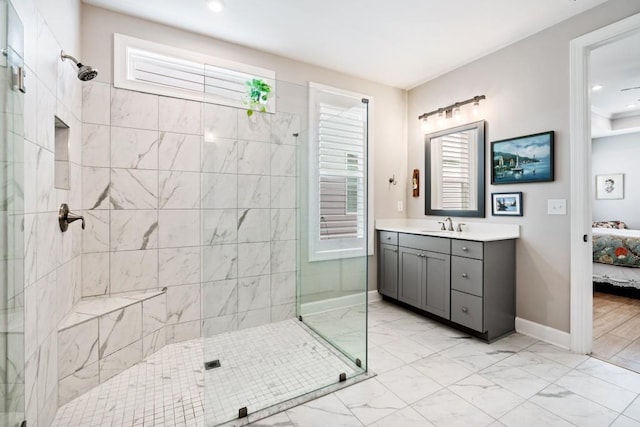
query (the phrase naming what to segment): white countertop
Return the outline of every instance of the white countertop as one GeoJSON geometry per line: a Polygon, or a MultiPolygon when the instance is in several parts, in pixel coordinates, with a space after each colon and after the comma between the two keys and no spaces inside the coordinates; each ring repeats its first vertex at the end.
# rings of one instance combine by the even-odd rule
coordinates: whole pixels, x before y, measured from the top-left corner
{"type": "Polygon", "coordinates": [[[492,241],[514,239],[519,238],[519,224],[485,223],[476,223],[470,222],[462,218],[453,219],[455,229],[460,222],[464,223],[462,232],[442,231],[438,220],[414,219],[375,219],[375,229],[381,230],[414,234],[477,241],[492,241]]]}

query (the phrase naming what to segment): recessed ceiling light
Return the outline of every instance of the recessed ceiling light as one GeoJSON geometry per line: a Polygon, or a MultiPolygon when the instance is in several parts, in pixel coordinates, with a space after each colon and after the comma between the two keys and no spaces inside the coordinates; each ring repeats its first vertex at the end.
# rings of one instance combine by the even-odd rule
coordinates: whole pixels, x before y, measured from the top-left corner
{"type": "Polygon", "coordinates": [[[592,91],[598,91],[602,89],[603,87],[602,85],[598,84],[595,85],[591,87],[592,91]]]}
{"type": "Polygon", "coordinates": [[[225,5],[224,1],[222,0],[207,0],[207,4],[208,6],[212,11],[217,13],[222,11],[224,9],[225,5]]]}

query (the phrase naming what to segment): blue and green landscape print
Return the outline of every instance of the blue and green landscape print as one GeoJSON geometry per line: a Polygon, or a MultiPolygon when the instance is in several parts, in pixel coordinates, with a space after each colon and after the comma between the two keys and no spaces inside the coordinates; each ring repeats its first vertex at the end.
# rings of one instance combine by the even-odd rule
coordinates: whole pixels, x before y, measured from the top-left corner
{"type": "Polygon", "coordinates": [[[546,133],[533,135],[509,140],[497,141],[492,144],[493,165],[492,176],[492,184],[540,181],[553,181],[552,151],[553,147],[553,132],[546,133]]]}

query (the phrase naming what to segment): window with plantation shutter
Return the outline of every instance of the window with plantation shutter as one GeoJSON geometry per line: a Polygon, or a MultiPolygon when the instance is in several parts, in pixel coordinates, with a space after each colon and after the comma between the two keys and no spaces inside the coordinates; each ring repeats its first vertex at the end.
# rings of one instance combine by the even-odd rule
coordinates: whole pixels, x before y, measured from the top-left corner
{"type": "Polygon", "coordinates": [[[275,112],[276,86],[274,71],[187,51],[119,34],[114,34],[114,87],[163,95],[209,102],[234,107],[243,108],[247,90],[245,84],[254,79],[261,79],[271,87],[271,95],[265,106],[266,112],[275,112]]]}
{"type": "Polygon", "coordinates": [[[309,217],[310,225],[310,260],[331,259],[352,256],[360,256],[365,253],[366,231],[366,150],[368,119],[366,99],[359,95],[320,85],[310,84],[310,163],[312,174],[310,181],[311,200],[309,217]]]}

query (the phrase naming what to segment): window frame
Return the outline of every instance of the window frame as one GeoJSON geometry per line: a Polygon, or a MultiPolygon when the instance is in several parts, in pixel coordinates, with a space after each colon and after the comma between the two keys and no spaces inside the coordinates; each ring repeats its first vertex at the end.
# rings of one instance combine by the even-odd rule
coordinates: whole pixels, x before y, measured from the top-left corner
{"type": "Polygon", "coordinates": [[[184,99],[211,103],[239,108],[247,108],[240,95],[235,99],[207,92],[207,79],[214,81],[212,76],[216,73],[216,69],[222,69],[245,81],[255,78],[262,79],[271,85],[271,92],[266,107],[266,113],[276,113],[276,72],[271,70],[207,55],[116,33],[114,33],[114,58],[113,62],[114,82],[114,87],[124,89],[184,99]],[[182,66],[190,68],[194,71],[201,70],[202,74],[201,90],[192,90],[163,84],[146,82],[135,78],[134,74],[135,56],[142,57],[146,56],[152,60],[160,63],[164,61],[172,66],[178,67],[182,66]]]}
{"type": "MultiPolygon", "coordinates": [[[[308,219],[308,261],[313,262],[373,255],[373,190],[370,184],[373,173],[372,151],[373,143],[373,110],[374,106],[373,97],[350,91],[314,82],[309,82],[309,150],[308,155],[309,173],[309,183],[308,188],[309,194],[308,219]],[[364,171],[363,194],[366,205],[363,212],[363,221],[357,226],[363,228],[362,238],[352,239],[320,239],[320,232],[321,225],[320,216],[320,194],[318,190],[319,178],[318,140],[319,119],[318,96],[322,93],[361,100],[367,100],[367,125],[363,147],[365,160],[363,165],[364,171]]],[[[345,186],[350,185],[345,180],[345,186]]]]}

